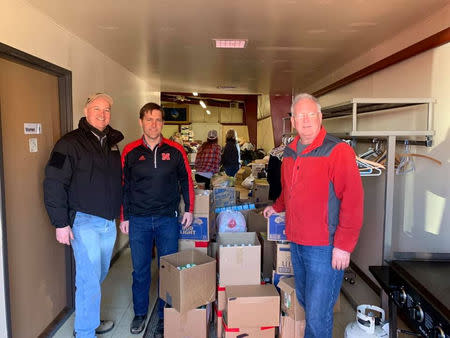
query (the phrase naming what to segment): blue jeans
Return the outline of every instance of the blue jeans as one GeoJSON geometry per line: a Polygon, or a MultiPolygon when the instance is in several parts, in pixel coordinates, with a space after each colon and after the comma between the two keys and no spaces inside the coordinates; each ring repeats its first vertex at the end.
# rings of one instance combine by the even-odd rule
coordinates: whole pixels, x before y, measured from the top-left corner
{"type": "Polygon", "coordinates": [[[332,338],[333,324],[333,309],[338,297],[344,274],[344,270],[334,270],[331,265],[332,251],[334,246],[307,246],[301,245],[291,242],[291,257],[294,273],[296,289],[296,293],[299,303],[305,308],[306,320],[305,338],[332,338]]]}
{"type": "Polygon", "coordinates": [[[114,220],[107,220],[93,215],[77,212],[72,229],[74,237],[71,243],[75,259],[76,270],[75,287],[76,285],[75,300],[75,319],[74,328],[78,337],[95,337],[95,329],[99,326],[100,320],[101,284],[105,278],[108,272],[112,253],[116,238],[116,225],[114,220]]]}
{"type": "MultiPolygon", "coordinates": [[[[179,229],[177,217],[159,216],[151,216],[145,217],[131,216],[129,220],[129,235],[133,269],[132,275],[133,279],[132,287],[134,311],[135,315],[146,315],[148,311],[149,301],[149,294],[151,279],[151,267],[153,243],[155,240],[158,256],[158,268],[160,257],[166,255],[178,252],[179,229]]],[[[158,309],[159,318],[163,319],[164,307],[165,303],[159,298],[158,309]]]]}

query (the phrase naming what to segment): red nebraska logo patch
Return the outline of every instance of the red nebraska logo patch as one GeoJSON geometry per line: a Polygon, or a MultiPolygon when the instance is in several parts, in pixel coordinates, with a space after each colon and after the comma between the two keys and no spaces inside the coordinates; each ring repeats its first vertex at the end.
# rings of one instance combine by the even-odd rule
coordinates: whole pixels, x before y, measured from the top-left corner
{"type": "Polygon", "coordinates": [[[162,153],[162,160],[170,160],[170,153],[162,153]]]}
{"type": "Polygon", "coordinates": [[[145,159],[144,155],[141,155],[138,160],[140,161],[144,161],[146,158],[145,159]]]}

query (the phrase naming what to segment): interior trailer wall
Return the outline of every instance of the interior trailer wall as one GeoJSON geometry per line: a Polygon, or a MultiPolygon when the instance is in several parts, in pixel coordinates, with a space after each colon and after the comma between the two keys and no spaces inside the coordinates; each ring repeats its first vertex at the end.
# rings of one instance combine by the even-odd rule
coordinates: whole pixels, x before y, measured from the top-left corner
{"type": "MultiPolygon", "coordinates": [[[[334,104],[357,97],[430,97],[435,99],[433,127],[436,133],[433,139],[433,146],[429,148],[418,146],[411,147],[411,152],[431,156],[441,161],[442,167],[428,160],[420,158],[414,159],[416,171],[395,177],[392,251],[405,252],[449,252],[450,230],[450,100],[448,93],[450,86],[450,43],[447,44],[416,56],[320,97],[322,107],[334,104]]],[[[382,265],[384,197],[385,176],[376,177],[362,177],[365,190],[365,217],[360,239],[351,259],[369,276],[368,265],[382,265]]],[[[414,108],[358,116],[358,130],[401,130],[425,128],[423,108],[414,108]]],[[[348,120],[342,119],[323,120],[328,132],[337,132],[350,129],[348,120]]],[[[358,153],[369,146],[360,144],[357,149],[358,153]]],[[[397,146],[399,152],[404,152],[404,146],[397,146]]]]}
{"type": "MultiPolygon", "coordinates": [[[[111,125],[124,133],[126,139],[120,143],[120,147],[141,136],[141,130],[138,123],[138,111],[143,104],[149,101],[159,102],[159,79],[151,79],[145,82],[114,61],[109,58],[93,46],[65,29],[24,1],[4,0],[0,2],[0,42],[72,71],[73,117],[73,127],[77,128],[79,119],[83,116],[83,108],[87,97],[94,92],[107,92],[114,98],[115,102],[112,111],[111,125]]],[[[4,292],[4,278],[0,280],[0,332],[6,332],[6,322],[4,292]]],[[[115,252],[126,244],[129,236],[121,235],[120,230],[116,244],[115,252]]],[[[0,257],[0,271],[4,271],[2,266],[4,259],[0,257]]],[[[0,255],[2,251],[0,240],[0,255]]]]}

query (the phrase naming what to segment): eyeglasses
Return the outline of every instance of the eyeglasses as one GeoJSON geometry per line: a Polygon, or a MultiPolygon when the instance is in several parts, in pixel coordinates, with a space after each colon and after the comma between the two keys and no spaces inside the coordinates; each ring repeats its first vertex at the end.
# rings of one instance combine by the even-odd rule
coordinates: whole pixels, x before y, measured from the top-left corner
{"type": "Polygon", "coordinates": [[[312,119],[317,117],[318,115],[318,113],[316,112],[310,112],[306,113],[302,113],[296,114],[293,115],[294,119],[303,119],[307,116],[312,119]]]}

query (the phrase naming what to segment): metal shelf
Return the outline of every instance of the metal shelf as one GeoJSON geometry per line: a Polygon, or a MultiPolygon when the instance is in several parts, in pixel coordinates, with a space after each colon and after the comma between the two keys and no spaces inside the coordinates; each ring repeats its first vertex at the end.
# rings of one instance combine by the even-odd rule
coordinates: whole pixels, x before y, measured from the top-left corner
{"type": "Polygon", "coordinates": [[[429,98],[355,98],[351,100],[343,103],[322,108],[322,113],[323,119],[335,118],[339,117],[348,116],[352,116],[352,130],[344,133],[336,133],[332,135],[342,138],[351,138],[357,140],[366,140],[370,137],[375,138],[380,137],[386,139],[387,147],[387,157],[385,190],[384,231],[383,254],[383,262],[389,261],[394,258],[394,253],[392,249],[393,231],[393,215],[394,193],[395,169],[395,153],[396,143],[400,140],[396,137],[413,138],[411,141],[419,145],[432,146],[432,137],[436,132],[432,129],[433,115],[433,105],[436,100],[429,98]],[[372,113],[389,109],[396,109],[404,107],[427,105],[426,130],[396,130],[366,131],[358,130],[357,118],[359,114],[372,113]],[[425,137],[425,141],[417,141],[416,137],[425,137]]]}
{"type": "Polygon", "coordinates": [[[423,104],[429,104],[434,103],[434,100],[429,98],[355,98],[348,101],[338,104],[322,108],[322,114],[324,119],[351,115],[353,114],[354,107],[356,104],[357,109],[356,113],[359,114],[391,109],[399,108],[423,104]]]}
{"type": "Polygon", "coordinates": [[[433,104],[436,100],[429,98],[355,98],[348,101],[338,104],[322,108],[322,113],[323,119],[336,118],[346,116],[352,116],[352,130],[348,132],[348,136],[376,137],[401,136],[422,136],[431,137],[436,133],[432,130],[433,112],[433,104]],[[384,110],[395,109],[418,105],[427,105],[427,122],[426,129],[417,131],[413,130],[381,131],[366,131],[358,130],[358,123],[357,119],[358,115],[366,113],[371,113],[384,110]]]}

